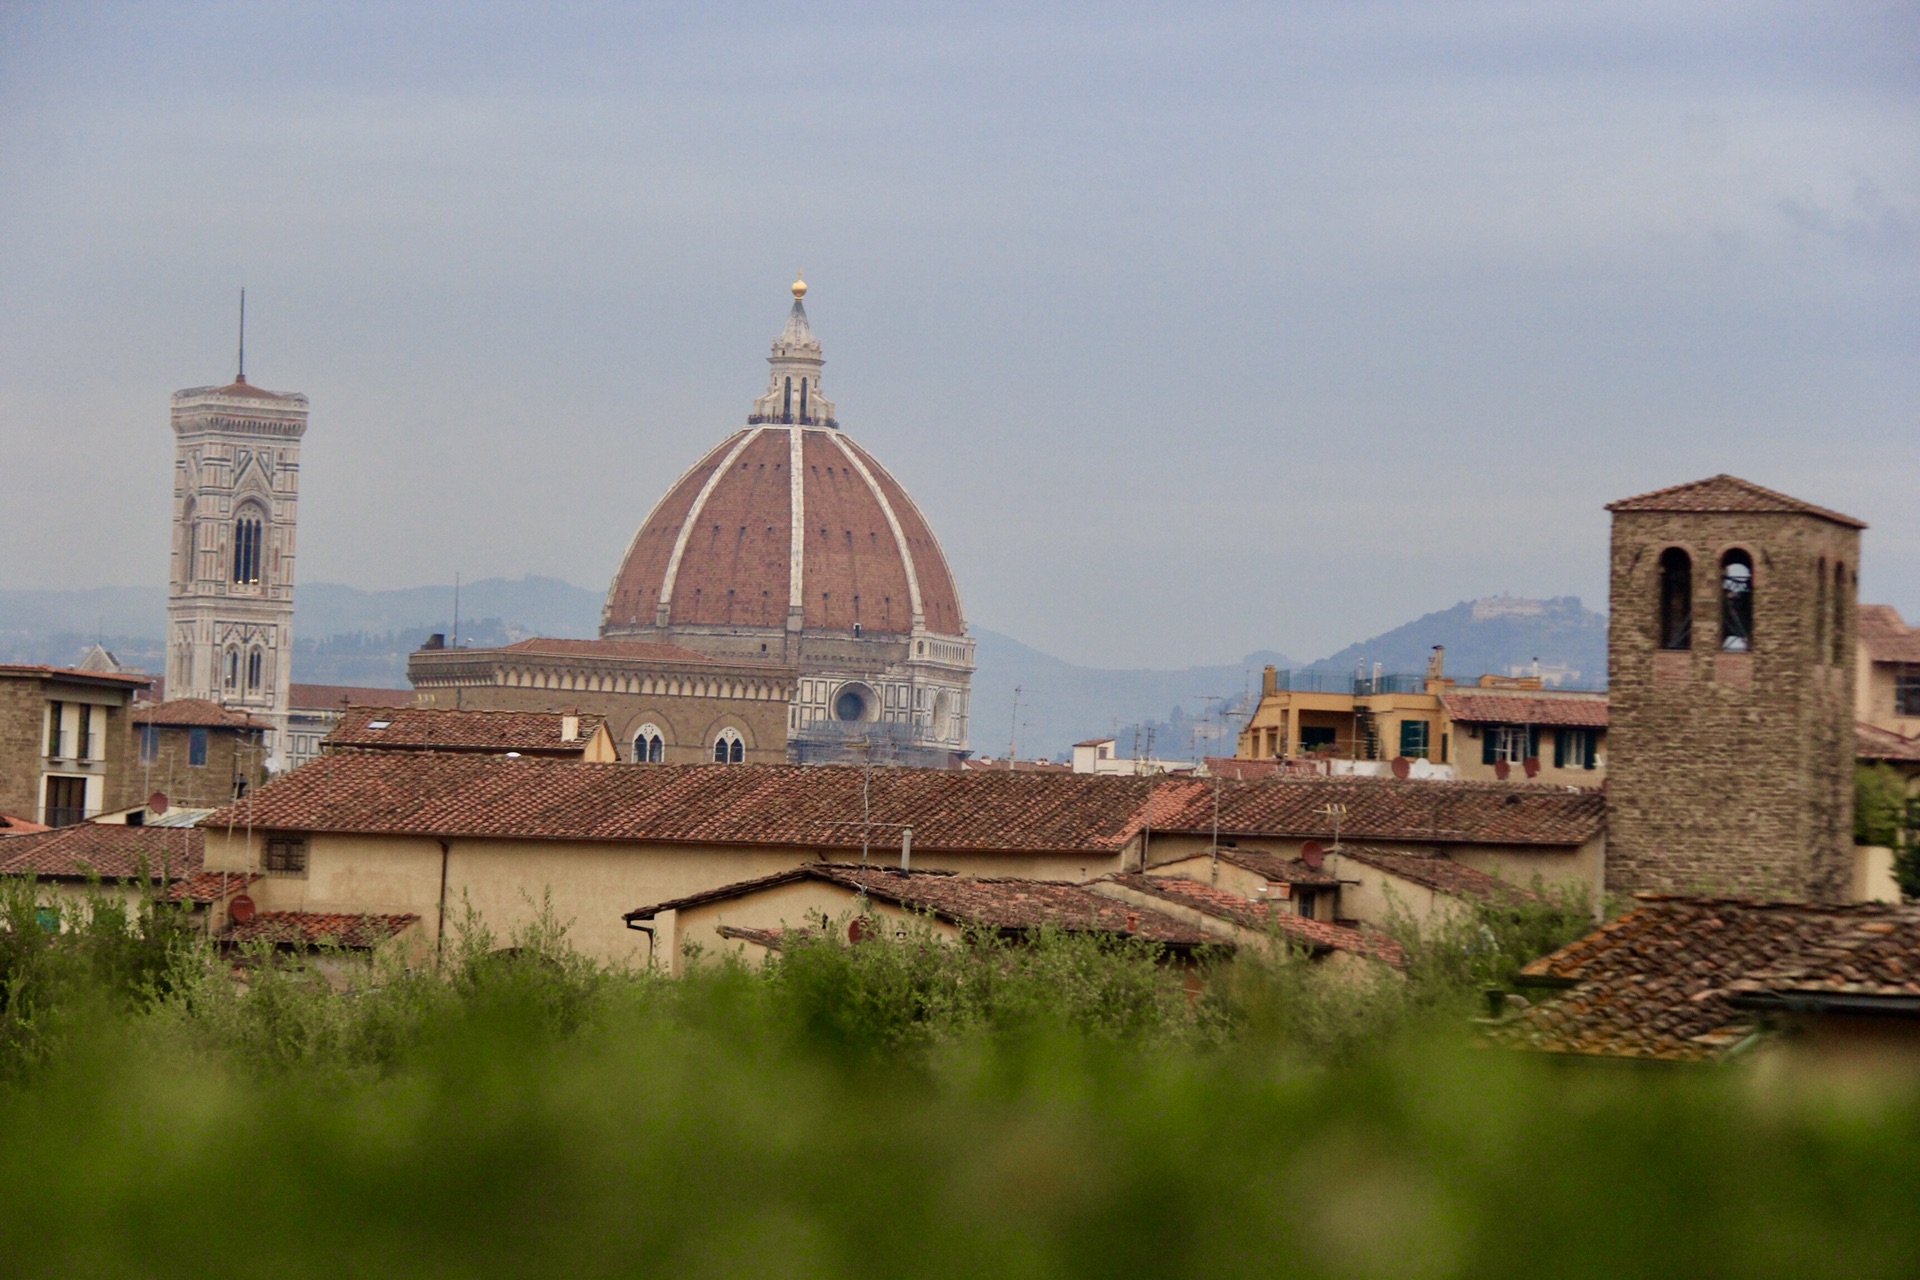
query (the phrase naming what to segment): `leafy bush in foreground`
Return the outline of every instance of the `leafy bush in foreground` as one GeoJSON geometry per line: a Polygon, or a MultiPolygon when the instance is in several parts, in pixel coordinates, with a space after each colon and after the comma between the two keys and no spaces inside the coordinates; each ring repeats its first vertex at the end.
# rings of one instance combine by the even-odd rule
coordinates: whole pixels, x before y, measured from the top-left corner
{"type": "Polygon", "coordinates": [[[1440,978],[1345,975],[1280,952],[1189,981],[1144,952],[1049,935],[1030,947],[936,948],[921,936],[800,948],[762,973],[719,962],[678,983],[593,970],[549,923],[498,948],[472,920],[445,976],[408,972],[388,958],[329,983],[320,965],[249,955],[245,995],[201,949],[174,946],[146,979],[102,989],[98,973],[48,956],[105,954],[89,923],[21,940],[38,1038],[0,1093],[0,1255],[18,1275],[536,1276],[1153,1275],[1407,1277],[1920,1275],[1911,1207],[1920,1178],[1920,1099],[1901,1081],[1845,1093],[1736,1071],[1586,1069],[1472,1047],[1458,1015],[1491,960],[1481,937],[1467,966],[1432,959],[1440,978]]]}

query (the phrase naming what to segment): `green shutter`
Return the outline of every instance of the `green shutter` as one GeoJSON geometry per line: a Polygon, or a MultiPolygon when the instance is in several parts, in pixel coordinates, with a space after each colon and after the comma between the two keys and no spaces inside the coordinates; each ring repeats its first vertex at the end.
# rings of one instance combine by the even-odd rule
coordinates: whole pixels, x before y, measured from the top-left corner
{"type": "Polygon", "coordinates": [[[1571,731],[1563,727],[1556,730],[1554,737],[1555,743],[1554,766],[1557,770],[1566,767],[1566,752],[1568,735],[1571,731]]]}
{"type": "Polygon", "coordinates": [[[1481,725],[1483,750],[1482,763],[1488,765],[1494,764],[1496,760],[1497,727],[1490,725],[1481,725]]]}

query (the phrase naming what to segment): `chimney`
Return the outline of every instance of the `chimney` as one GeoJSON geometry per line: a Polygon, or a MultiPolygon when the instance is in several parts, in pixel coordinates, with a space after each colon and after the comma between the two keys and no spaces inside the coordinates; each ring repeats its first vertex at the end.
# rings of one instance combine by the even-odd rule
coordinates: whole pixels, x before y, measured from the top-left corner
{"type": "Polygon", "coordinates": [[[425,650],[442,650],[446,648],[446,638],[445,633],[431,633],[421,648],[425,650]]]}
{"type": "Polygon", "coordinates": [[[1262,697],[1270,696],[1276,693],[1277,687],[1277,674],[1276,667],[1272,665],[1266,665],[1263,671],[1262,680],[1262,697]]]}

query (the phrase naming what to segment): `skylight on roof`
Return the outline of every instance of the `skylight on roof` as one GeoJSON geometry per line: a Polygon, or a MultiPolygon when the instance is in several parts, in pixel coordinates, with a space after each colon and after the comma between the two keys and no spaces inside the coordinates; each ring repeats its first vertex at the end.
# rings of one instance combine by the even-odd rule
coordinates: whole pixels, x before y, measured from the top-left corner
{"type": "Polygon", "coordinates": [[[367,727],[370,730],[381,730],[391,726],[392,721],[388,719],[376,719],[368,722],[367,727]]]}

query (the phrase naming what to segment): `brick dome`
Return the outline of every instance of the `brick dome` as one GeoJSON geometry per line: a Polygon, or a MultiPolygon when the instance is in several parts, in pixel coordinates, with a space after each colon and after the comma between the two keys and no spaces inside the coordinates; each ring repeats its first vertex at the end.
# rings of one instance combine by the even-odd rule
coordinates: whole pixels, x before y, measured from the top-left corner
{"type": "Polygon", "coordinates": [[[603,635],[676,627],[779,629],[834,632],[867,636],[965,633],[960,601],[947,562],[927,522],[897,479],[838,428],[832,404],[819,392],[820,346],[812,334],[795,285],[796,300],[770,358],[773,372],[767,393],[755,401],[746,427],[722,441],[672,486],[639,528],[611,585],[603,617],[603,635]]]}

